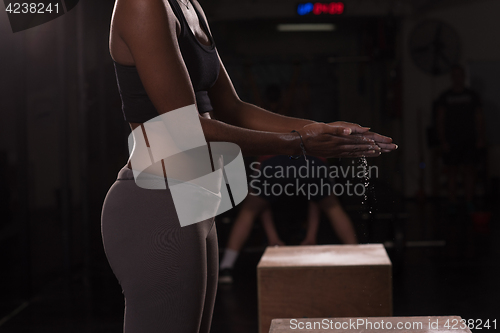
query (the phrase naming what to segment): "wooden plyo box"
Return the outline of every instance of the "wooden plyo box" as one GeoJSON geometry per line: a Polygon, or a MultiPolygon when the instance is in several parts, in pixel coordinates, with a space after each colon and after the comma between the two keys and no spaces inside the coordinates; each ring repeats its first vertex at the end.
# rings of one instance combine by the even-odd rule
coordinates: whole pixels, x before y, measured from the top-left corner
{"type": "Polygon", "coordinates": [[[257,267],[258,293],[259,333],[268,333],[272,319],[281,318],[387,317],[392,315],[392,264],[382,244],[369,244],[365,245],[332,245],[267,247],[257,267]]]}
{"type": "Polygon", "coordinates": [[[445,332],[462,333],[469,333],[471,332],[464,323],[461,322],[461,317],[457,316],[444,316],[442,317],[378,317],[338,318],[314,318],[280,319],[273,319],[269,333],[281,333],[304,332],[312,333],[343,332],[347,332],[354,333],[358,332],[369,333],[405,333],[409,332],[416,333],[441,333],[445,332]]]}

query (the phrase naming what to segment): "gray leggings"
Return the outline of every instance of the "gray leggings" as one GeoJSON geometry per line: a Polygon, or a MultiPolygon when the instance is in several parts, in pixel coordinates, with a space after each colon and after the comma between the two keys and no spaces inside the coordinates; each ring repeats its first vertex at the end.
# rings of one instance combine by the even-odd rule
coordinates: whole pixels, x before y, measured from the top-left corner
{"type": "Polygon", "coordinates": [[[133,171],[126,166],[119,171],[117,179],[108,192],[103,205],[101,218],[102,236],[105,252],[109,263],[121,286],[125,298],[124,333],[163,333],[167,332],[186,333],[209,333],[213,310],[216,294],[218,274],[218,250],[216,229],[214,218],[180,228],[170,190],[151,190],[138,187],[133,179],[133,171]]]}

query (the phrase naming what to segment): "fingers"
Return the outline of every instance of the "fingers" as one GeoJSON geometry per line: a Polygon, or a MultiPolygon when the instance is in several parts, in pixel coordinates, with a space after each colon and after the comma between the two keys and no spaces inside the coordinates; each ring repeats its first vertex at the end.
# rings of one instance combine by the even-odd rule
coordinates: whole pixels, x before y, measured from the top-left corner
{"type": "Polygon", "coordinates": [[[368,151],[358,152],[350,155],[352,156],[349,157],[377,157],[381,155],[382,153],[382,151],[370,150],[368,151]]]}
{"type": "Polygon", "coordinates": [[[335,127],[340,127],[349,128],[352,132],[348,134],[362,134],[367,132],[371,128],[365,127],[363,127],[358,124],[348,122],[338,121],[339,122],[334,122],[327,124],[327,125],[335,127]]]}
{"type": "Polygon", "coordinates": [[[327,127],[325,127],[325,133],[327,133],[332,135],[345,136],[349,135],[352,133],[352,129],[351,128],[342,126],[326,124],[327,127]]]}
{"type": "Polygon", "coordinates": [[[380,156],[382,152],[381,151],[369,150],[366,150],[362,151],[350,151],[341,153],[338,157],[344,158],[348,158],[367,157],[375,157],[380,156]]]}
{"type": "Polygon", "coordinates": [[[388,152],[398,149],[398,145],[397,145],[393,143],[383,143],[377,142],[377,145],[381,148],[383,152],[387,151],[388,152]]]}
{"type": "Polygon", "coordinates": [[[340,147],[341,150],[351,154],[358,154],[362,152],[372,152],[370,151],[380,152],[383,150],[375,144],[371,145],[364,144],[360,144],[358,145],[344,145],[340,147]]]}
{"type": "Polygon", "coordinates": [[[379,150],[380,151],[374,150],[364,150],[366,151],[349,152],[349,153],[348,157],[352,157],[350,158],[357,157],[375,157],[380,156],[382,152],[379,150]]]}
{"type": "Polygon", "coordinates": [[[371,151],[366,154],[360,157],[377,157],[381,155],[382,153],[382,151],[371,151]]]}
{"type": "Polygon", "coordinates": [[[337,154],[335,152],[335,157],[347,158],[366,157],[372,157],[379,156],[383,150],[375,144],[371,145],[367,144],[360,144],[356,145],[350,144],[345,145],[338,146],[337,154]]]}
{"type": "Polygon", "coordinates": [[[364,133],[363,132],[363,136],[370,138],[378,143],[392,143],[392,138],[378,134],[373,132],[368,131],[364,133]]]}
{"type": "Polygon", "coordinates": [[[340,123],[339,125],[351,128],[353,134],[361,134],[367,132],[371,128],[367,127],[363,127],[358,124],[347,122],[338,122],[340,123]]]}
{"type": "Polygon", "coordinates": [[[364,128],[356,124],[340,122],[330,123],[331,124],[317,123],[304,126],[310,128],[309,136],[314,139],[305,142],[306,150],[309,148],[320,156],[329,157],[374,157],[378,156],[382,153],[388,153],[398,148],[396,144],[392,143],[392,139],[388,137],[372,132],[368,131],[368,128],[364,128]]]}
{"type": "Polygon", "coordinates": [[[366,137],[362,135],[350,135],[348,136],[336,137],[336,140],[338,140],[339,144],[350,145],[355,145],[366,144],[376,146],[376,142],[370,138],[366,137]]]}

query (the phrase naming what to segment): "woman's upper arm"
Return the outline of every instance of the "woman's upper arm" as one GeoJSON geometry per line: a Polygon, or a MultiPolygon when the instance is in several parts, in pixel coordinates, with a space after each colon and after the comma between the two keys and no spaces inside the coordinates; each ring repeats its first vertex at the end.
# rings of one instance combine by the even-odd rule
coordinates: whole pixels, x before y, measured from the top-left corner
{"type": "Polygon", "coordinates": [[[118,33],[130,50],[143,85],[149,97],[157,110],[161,114],[189,105],[195,104],[195,95],[190,81],[189,74],[183,60],[177,41],[175,16],[167,0],[119,0],[115,9],[115,20],[118,15],[121,19],[117,20],[118,33]]]}

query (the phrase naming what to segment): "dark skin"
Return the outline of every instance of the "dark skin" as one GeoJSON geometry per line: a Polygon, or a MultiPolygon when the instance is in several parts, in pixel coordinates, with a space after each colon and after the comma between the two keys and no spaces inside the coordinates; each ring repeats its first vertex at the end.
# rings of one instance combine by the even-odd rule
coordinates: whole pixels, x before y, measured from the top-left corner
{"type": "MultiPolygon", "coordinates": [[[[290,131],[297,130],[301,135],[308,154],[323,157],[374,157],[397,148],[390,138],[368,131],[369,129],[352,123],[338,122],[327,124],[279,115],[240,100],[219,56],[220,68],[218,79],[208,92],[213,108],[213,115],[219,120],[211,119],[208,113],[200,115],[200,121],[207,142],[234,142],[241,148],[243,155],[255,155],[278,154],[297,155],[301,154],[299,135],[290,131]]],[[[110,52],[113,59],[120,64],[136,66],[139,75],[149,97],[160,115],[188,105],[196,104],[195,94],[177,42],[181,27],[179,22],[167,0],[116,0],[110,31],[110,52]]],[[[198,40],[205,45],[211,44],[207,35],[200,26],[199,20],[192,6],[188,10],[185,6],[180,5],[191,29],[198,40]]],[[[197,1],[193,0],[192,3],[206,20],[205,14],[197,1]]],[[[142,125],[139,123],[129,123],[132,129],[142,125]]]]}

